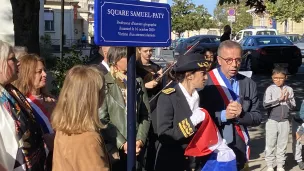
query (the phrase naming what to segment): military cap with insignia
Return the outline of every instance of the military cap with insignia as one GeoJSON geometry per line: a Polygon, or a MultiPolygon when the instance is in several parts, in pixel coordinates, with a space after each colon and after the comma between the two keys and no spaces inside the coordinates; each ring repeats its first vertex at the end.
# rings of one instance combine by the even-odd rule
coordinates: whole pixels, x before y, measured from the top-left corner
{"type": "Polygon", "coordinates": [[[173,71],[178,72],[183,72],[197,70],[201,69],[205,71],[207,71],[209,70],[211,66],[211,62],[206,60],[205,59],[201,54],[197,53],[191,53],[189,54],[180,56],[177,60],[177,61],[174,67],[173,66],[173,71]]]}

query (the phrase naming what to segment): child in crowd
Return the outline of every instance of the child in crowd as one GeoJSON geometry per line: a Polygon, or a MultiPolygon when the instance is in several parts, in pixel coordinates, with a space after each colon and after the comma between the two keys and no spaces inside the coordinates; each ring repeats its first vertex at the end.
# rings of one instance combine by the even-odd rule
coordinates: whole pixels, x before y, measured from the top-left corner
{"type": "Polygon", "coordinates": [[[302,157],[302,144],[304,144],[304,135],[303,137],[304,131],[304,122],[303,124],[304,118],[304,100],[301,105],[301,107],[300,112],[296,115],[294,115],[292,122],[292,137],[293,139],[292,148],[294,156],[294,158],[297,162],[300,169],[303,170],[304,170],[304,163],[302,157]]]}
{"type": "Polygon", "coordinates": [[[287,77],[287,73],[285,69],[280,67],[276,67],[272,73],[272,79],[274,84],[271,85],[267,88],[264,96],[263,105],[268,111],[268,119],[266,123],[266,140],[265,159],[267,163],[268,169],[267,171],[273,171],[274,163],[276,158],[277,171],[284,171],[284,167],[286,156],[285,157],[287,147],[288,139],[290,128],[288,119],[289,111],[296,106],[294,96],[293,89],[285,84],[285,81],[287,77]],[[276,150],[276,156],[275,152],[276,150]]]}
{"type": "MultiPolygon", "coordinates": [[[[303,137],[304,131],[304,124],[303,122],[300,128],[296,133],[296,139],[298,140],[300,138],[304,140],[304,135],[303,137]]],[[[304,101],[303,101],[300,109],[299,116],[304,122],[304,101]]]]}

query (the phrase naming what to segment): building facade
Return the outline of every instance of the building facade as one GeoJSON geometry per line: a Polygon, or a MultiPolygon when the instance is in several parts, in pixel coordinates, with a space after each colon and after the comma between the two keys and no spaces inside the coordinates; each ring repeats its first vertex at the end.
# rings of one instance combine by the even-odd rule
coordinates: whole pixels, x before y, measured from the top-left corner
{"type": "Polygon", "coordinates": [[[302,21],[303,22],[298,23],[289,19],[287,21],[283,22],[277,22],[276,20],[272,19],[270,15],[266,12],[258,14],[255,13],[255,9],[251,9],[246,12],[248,12],[252,15],[253,21],[253,26],[259,26],[277,29],[279,34],[298,34],[303,35],[304,33],[304,17],[302,21]]]}
{"type": "MultiPolygon", "coordinates": [[[[88,37],[88,23],[89,13],[87,0],[65,0],[64,9],[64,32],[65,42],[64,47],[70,47],[73,45],[81,44],[79,43],[83,33],[88,37]]],[[[61,27],[61,0],[46,0],[44,7],[44,33],[50,35],[51,39],[52,45],[60,45],[61,27]]]]}

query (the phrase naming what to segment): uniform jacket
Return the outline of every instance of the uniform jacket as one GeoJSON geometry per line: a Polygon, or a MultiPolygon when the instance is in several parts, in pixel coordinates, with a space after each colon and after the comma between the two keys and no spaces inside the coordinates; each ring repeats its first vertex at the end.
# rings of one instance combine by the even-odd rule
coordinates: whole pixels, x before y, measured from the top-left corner
{"type": "MultiPolygon", "coordinates": [[[[102,134],[103,134],[106,141],[116,145],[119,150],[127,140],[127,110],[125,102],[120,89],[116,83],[115,83],[114,79],[110,73],[105,75],[106,89],[106,93],[104,101],[102,106],[99,110],[99,116],[102,123],[106,125],[106,128],[102,130],[102,134]]],[[[146,90],[144,87],[142,79],[137,78],[136,89],[136,111],[137,109],[136,116],[136,120],[137,126],[136,124],[137,135],[136,139],[140,140],[145,144],[150,125],[150,109],[147,95],[146,90]]]]}
{"type": "MultiPolygon", "coordinates": [[[[237,73],[236,77],[239,83],[239,90],[240,102],[242,106],[243,110],[238,121],[234,120],[228,120],[230,123],[243,125],[246,129],[247,126],[256,126],[260,124],[262,117],[258,108],[259,104],[259,100],[257,94],[257,88],[256,83],[247,77],[237,73]]],[[[200,101],[200,106],[208,111],[222,134],[225,124],[221,120],[221,111],[227,109],[221,95],[218,91],[217,88],[212,81],[208,73],[208,79],[205,88],[199,92],[201,103],[200,101]]],[[[234,129],[234,141],[228,146],[233,149],[236,154],[238,165],[242,165],[246,162],[246,158],[245,154],[246,150],[246,146],[244,142],[234,129]]]]}
{"type": "Polygon", "coordinates": [[[191,163],[193,158],[189,158],[184,156],[185,149],[191,140],[194,133],[196,129],[190,120],[190,116],[193,114],[184,95],[182,91],[178,85],[176,85],[175,88],[171,88],[165,89],[158,99],[157,108],[157,131],[159,138],[159,146],[157,152],[157,156],[155,168],[155,171],[166,171],[170,170],[179,171],[189,170],[194,167],[191,163]]]}

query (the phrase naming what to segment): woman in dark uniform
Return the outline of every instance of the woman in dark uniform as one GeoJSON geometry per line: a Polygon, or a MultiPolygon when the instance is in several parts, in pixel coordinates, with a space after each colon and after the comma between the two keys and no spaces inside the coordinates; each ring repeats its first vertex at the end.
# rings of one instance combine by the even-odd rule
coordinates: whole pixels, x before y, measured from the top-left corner
{"type": "Polygon", "coordinates": [[[202,122],[205,117],[205,113],[200,110],[199,105],[199,96],[196,90],[203,88],[207,78],[207,72],[211,64],[211,62],[204,59],[201,55],[196,53],[180,57],[173,68],[175,78],[178,82],[174,88],[169,88],[162,91],[157,103],[157,129],[159,144],[157,151],[157,156],[155,166],[155,171],[166,171],[170,170],[175,171],[190,171],[195,170],[195,163],[193,158],[184,157],[184,152],[192,137],[196,130],[196,126],[202,122]]]}

